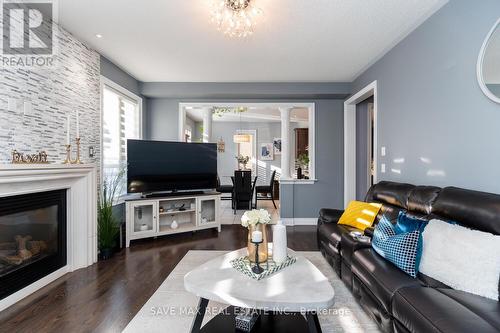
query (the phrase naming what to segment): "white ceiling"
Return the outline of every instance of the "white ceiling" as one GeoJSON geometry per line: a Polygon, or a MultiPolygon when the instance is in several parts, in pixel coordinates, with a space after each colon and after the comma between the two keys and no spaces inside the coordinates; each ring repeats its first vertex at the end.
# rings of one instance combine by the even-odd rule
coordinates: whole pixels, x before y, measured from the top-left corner
{"type": "Polygon", "coordinates": [[[344,82],[351,81],[444,4],[447,0],[255,0],[264,13],[253,36],[243,39],[232,39],[217,31],[210,21],[210,0],[150,0],[146,1],[128,0],[59,0],[59,22],[68,30],[141,81],[160,82],[309,82],[315,81],[344,82]],[[95,34],[102,34],[104,38],[96,39],[95,34]]]}

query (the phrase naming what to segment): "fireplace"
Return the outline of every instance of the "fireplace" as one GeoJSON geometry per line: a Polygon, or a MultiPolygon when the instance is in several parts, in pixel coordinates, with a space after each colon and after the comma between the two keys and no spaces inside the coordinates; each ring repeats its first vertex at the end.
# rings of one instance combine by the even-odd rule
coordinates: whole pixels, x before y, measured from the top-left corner
{"type": "Polygon", "coordinates": [[[66,202],[67,190],[58,190],[4,197],[0,197],[0,299],[4,298],[67,265],[66,226],[67,209],[66,202]]]}

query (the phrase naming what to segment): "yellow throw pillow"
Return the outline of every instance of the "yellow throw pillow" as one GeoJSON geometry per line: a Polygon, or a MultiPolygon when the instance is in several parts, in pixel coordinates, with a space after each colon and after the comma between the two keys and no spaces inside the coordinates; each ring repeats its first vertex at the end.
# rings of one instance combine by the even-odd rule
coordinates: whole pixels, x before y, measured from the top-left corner
{"type": "Polygon", "coordinates": [[[377,203],[369,203],[357,201],[351,201],[339,220],[338,224],[346,225],[354,227],[364,231],[366,228],[371,227],[382,205],[377,203]]]}

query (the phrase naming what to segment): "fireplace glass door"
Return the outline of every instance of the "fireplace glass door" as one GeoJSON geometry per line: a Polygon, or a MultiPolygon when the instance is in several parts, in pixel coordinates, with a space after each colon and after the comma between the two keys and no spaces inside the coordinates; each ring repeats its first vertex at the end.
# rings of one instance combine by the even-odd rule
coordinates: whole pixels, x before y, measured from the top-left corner
{"type": "Polygon", "coordinates": [[[66,265],[66,190],[52,191],[0,198],[0,299],[5,297],[66,265]]]}

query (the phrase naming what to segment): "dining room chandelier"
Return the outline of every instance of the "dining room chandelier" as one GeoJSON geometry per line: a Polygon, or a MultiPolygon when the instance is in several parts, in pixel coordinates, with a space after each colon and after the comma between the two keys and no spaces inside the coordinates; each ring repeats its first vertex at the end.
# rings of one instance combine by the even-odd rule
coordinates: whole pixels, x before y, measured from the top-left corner
{"type": "Polygon", "coordinates": [[[262,14],[262,10],[255,5],[255,0],[214,0],[212,4],[212,22],[216,25],[218,30],[231,37],[246,37],[252,35],[258,18],[262,14]]]}
{"type": "Polygon", "coordinates": [[[245,108],[239,108],[235,110],[238,110],[239,116],[239,131],[234,135],[233,136],[233,142],[238,144],[241,143],[247,143],[251,141],[250,135],[244,133],[240,133],[242,132],[242,113],[245,112],[246,112],[247,109],[245,108]],[[243,111],[241,110],[246,110],[243,111]]]}
{"type": "Polygon", "coordinates": [[[250,142],[250,135],[246,134],[239,133],[234,135],[233,136],[233,142],[236,143],[246,143],[250,142]]]}

